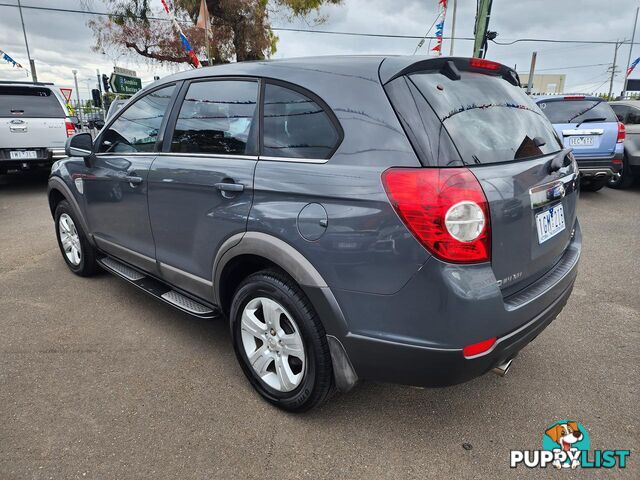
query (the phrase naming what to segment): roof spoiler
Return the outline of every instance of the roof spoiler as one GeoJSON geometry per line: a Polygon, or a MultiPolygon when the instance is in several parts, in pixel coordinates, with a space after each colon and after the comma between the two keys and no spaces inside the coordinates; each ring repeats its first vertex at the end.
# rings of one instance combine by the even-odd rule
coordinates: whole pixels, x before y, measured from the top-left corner
{"type": "Polygon", "coordinates": [[[515,86],[521,87],[519,76],[514,70],[502,64],[487,60],[477,58],[455,57],[438,57],[419,60],[415,62],[415,57],[389,57],[384,59],[380,66],[380,79],[384,85],[398,77],[416,72],[423,71],[439,72],[451,79],[456,80],[460,78],[459,71],[468,71],[498,76],[504,79],[515,86]]]}

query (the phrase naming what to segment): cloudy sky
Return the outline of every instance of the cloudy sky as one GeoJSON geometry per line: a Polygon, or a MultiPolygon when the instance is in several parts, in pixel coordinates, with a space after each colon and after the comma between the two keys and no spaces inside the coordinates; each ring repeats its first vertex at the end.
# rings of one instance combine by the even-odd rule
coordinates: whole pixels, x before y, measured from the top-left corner
{"type": "MultiPolygon", "coordinates": [[[[640,0],[588,0],[570,1],[548,0],[494,0],[490,28],[498,32],[497,42],[509,42],[524,38],[536,38],[611,41],[631,38],[635,8],[640,6],[640,0]]],[[[137,70],[144,84],[150,82],[155,74],[163,76],[171,72],[169,67],[156,67],[125,57],[115,58],[92,52],[93,36],[86,23],[92,17],[85,14],[62,13],[22,9],[32,56],[37,63],[39,80],[55,82],[59,86],[73,87],[72,69],[77,69],[81,96],[88,97],[90,88],[95,88],[96,68],[105,73],[111,73],[114,63],[137,70]]],[[[322,25],[315,26],[312,19],[290,23],[285,15],[278,15],[272,19],[273,26],[401,35],[424,35],[438,13],[438,0],[343,0],[343,5],[323,8],[320,13],[325,20],[322,25]]],[[[519,42],[511,45],[490,44],[487,57],[514,67],[519,71],[528,71],[532,50],[538,51],[537,73],[563,73],[567,74],[566,91],[607,92],[609,84],[607,70],[613,59],[614,45],[568,44],[519,42]]],[[[375,53],[392,54],[412,54],[418,40],[362,37],[279,31],[277,58],[310,55],[375,53]]],[[[0,48],[24,66],[28,66],[27,57],[16,0],[0,0],[0,48]]],[[[456,37],[472,37],[476,0],[457,0],[456,37]]],[[[58,8],[79,9],[83,5],[94,11],[107,11],[102,0],[22,0],[22,6],[54,6],[58,8]]],[[[626,45],[619,48],[617,66],[619,73],[614,82],[614,90],[619,93],[630,47],[626,45]]],[[[0,60],[0,79],[28,80],[25,73],[0,60]]],[[[472,52],[472,41],[456,40],[454,55],[469,56],[472,52]]],[[[445,27],[445,36],[450,34],[452,12],[450,8],[445,27]]],[[[449,53],[449,41],[445,40],[443,52],[449,53]]],[[[640,56],[640,46],[635,46],[633,56],[640,56]]],[[[428,54],[427,43],[418,53],[428,54]]],[[[632,76],[640,79],[640,66],[632,76]]],[[[160,9],[160,0],[152,0],[156,7],[160,9]]],[[[640,43],[640,28],[635,39],[640,43]]]]}

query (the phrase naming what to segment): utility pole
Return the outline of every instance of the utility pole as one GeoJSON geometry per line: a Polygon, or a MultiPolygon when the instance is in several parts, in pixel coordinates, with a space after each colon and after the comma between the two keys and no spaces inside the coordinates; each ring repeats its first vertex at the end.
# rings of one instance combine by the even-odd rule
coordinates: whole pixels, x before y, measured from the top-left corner
{"type": "Polygon", "coordinates": [[[637,7],[634,22],[632,37],[631,42],[629,49],[624,81],[622,95],[623,99],[626,95],[627,91],[627,87],[628,75],[627,73],[630,66],[636,31],[637,22],[638,18],[638,14],[640,10],[640,7],[637,7]]]}
{"type": "Polygon", "coordinates": [[[27,54],[28,60],[29,61],[32,78],[32,82],[37,82],[37,76],[35,64],[34,60],[31,58],[29,46],[26,32],[24,22],[21,4],[20,0],[17,1],[18,5],[21,23],[24,37],[27,54]]]}
{"type": "Polygon", "coordinates": [[[75,69],[73,69],[72,72],[73,73],[75,86],[77,103],[77,109],[76,113],[78,118],[80,122],[81,128],[82,129],[83,122],[82,121],[82,111],[80,98],[79,91],[77,76],[78,71],[75,69]]]}
{"type": "Polygon", "coordinates": [[[618,41],[616,41],[615,45],[613,61],[611,68],[610,84],[609,89],[608,95],[608,99],[611,100],[613,89],[613,83],[616,70],[617,52],[622,43],[618,41]]]}
{"type": "Polygon", "coordinates": [[[453,57],[454,47],[455,34],[456,16],[456,10],[457,6],[456,4],[456,0],[451,0],[452,4],[452,8],[453,10],[452,14],[451,35],[450,50],[449,55],[453,57]]]}
{"type": "Polygon", "coordinates": [[[536,62],[537,57],[537,53],[535,50],[532,54],[529,74],[527,83],[527,87],[526,92],[528,96],[531,92],[532,88],[536,62]]]}

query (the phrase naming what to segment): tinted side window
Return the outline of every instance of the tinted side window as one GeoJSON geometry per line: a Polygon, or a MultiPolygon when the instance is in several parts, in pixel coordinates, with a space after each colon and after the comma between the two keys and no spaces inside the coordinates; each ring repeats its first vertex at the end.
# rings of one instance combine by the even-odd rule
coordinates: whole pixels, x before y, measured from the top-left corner
{"type": "Polygon", "coordinates": [[[327,113],[315,102],[303,94],[281,86],[271,84],[267,84],[265,88],[264,103],[264,137],[263,152],[265,156],[324,159],[328,158],[339,142],[339,134],[327,113]]]}
{"type": "Polygon", "coordinates": [[[233,155],[256,154],[255,132],[257,125],[257,113],[258,83],[254,81],[219,80],[193,83],[189,87],[177,119],[171,143],[171,151],[182,153],[203,153],[233,155]]]}
{"type": "Polygon", "coordinates": [[[629,112],[627,116],[627,121],[626,123],[630,125],[640,124],[640,110],[636,108],[630,106],[629,111],[629,112]]]}
{"type": "Polygon", "coordinates": [[[156,143],[161,123],[171,99],[175,86],[171,85],[150,93],[139,99],[123,112],[111,125],[102,137],[98,151],[104,153],[153,152],[156,143]]]}
{"type": "Polygon", "coordinates": [[[627,123],[627,118],[626,118],[628,114],[630,109],[628,106],[622,105],[611,105],[612,108],[618,120],[619,121],[623,123],[627,123]]]}

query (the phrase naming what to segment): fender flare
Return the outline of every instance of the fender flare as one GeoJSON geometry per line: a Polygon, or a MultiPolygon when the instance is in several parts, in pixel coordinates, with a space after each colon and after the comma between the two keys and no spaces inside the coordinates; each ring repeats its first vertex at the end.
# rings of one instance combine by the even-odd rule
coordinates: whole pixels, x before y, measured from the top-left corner
{"type": "Polygon", "coordinates": [[[333,294],[321,275],[311,263],[297,250],[289,244],[271,235],[260,232],[248,232],[237,234],[226,240],[221,247],[214,261],[212,278],[214,287],[214,303],[220,306],[220,280],[226,265],[236,257],[247,254],[260,256],[279,266],[289,274],[300,286],[307,295],[323,322],[327,333],[327,338],[333,365],[335,382],[338,389],[343,392],[349,391],[358,381],[358,376],[340,339],[347,335],[348,329],[345,318],[333,294]]]}
{"type": "MultiPolygon", "coordinates": [[[[61,178],[53,176],[48,179],[47,199],[49,200],[52,190],[56,190],[67,200],[86,235],[90,242],[93,244],[92,236],[90,235],[88,225],[80,207],[75,197],[66,183],[61,178]]],[[[51,213],[54,215],[55,211],[51,213]]]]}

